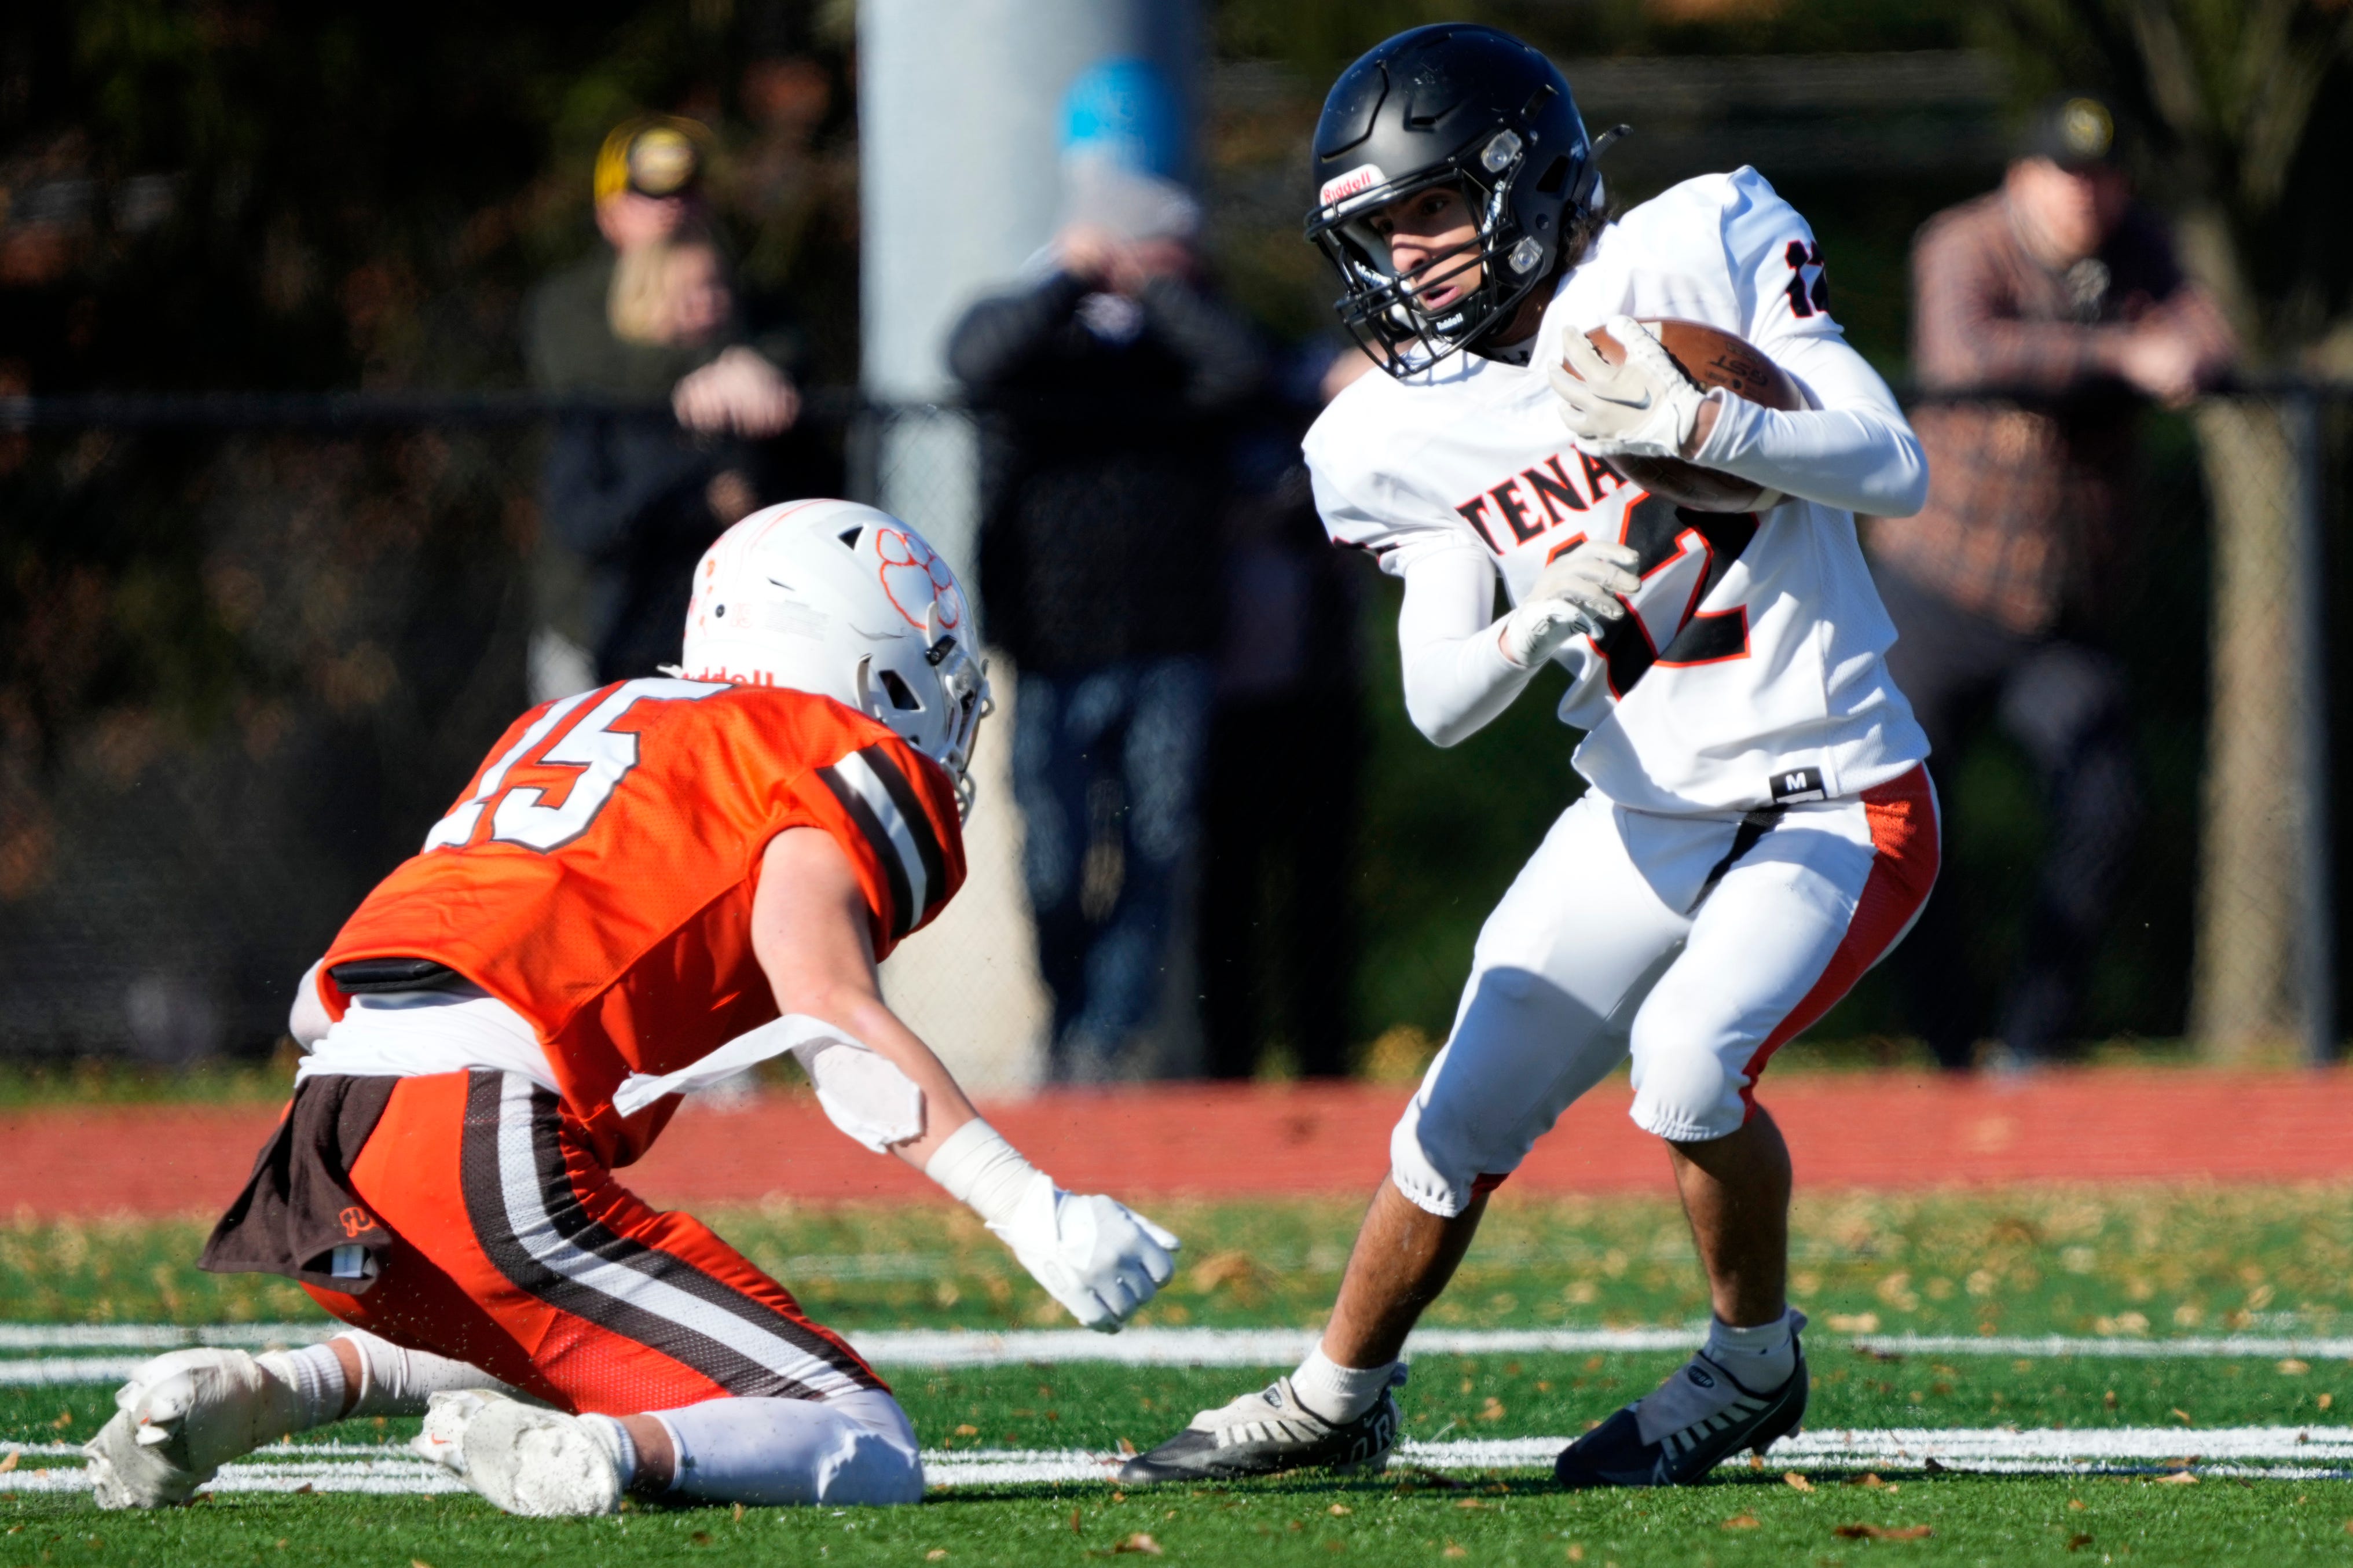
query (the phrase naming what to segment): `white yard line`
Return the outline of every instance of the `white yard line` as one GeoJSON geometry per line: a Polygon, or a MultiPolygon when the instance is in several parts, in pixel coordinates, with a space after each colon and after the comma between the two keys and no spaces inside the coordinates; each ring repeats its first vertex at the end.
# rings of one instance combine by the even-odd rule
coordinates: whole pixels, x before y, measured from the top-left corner
{"type": "MultiPolygon", "coordinates": [[[[2170,1358],[2264,1358],[2297,1357],[2323,1360],[2353,1360],[2353,1337],[2219,1336],[2165,1338],[2061,1336],[1958,1336],[1901,1334],[1865,1334],[1850,1340],[1857,1348],[1888,1353],[1953,1355],[1977,1354],[2033,1358],[2080,1357],[2129,1359],[2170,1358]]],[[[1836,1342],[1831,1335],[1815,1335],[1818,1342],[1836,1342]]]]}
{"type": "Polygon", "coordinates": [[[206,1325],[135,1324],[45,1324],[0,1322],[0,1352],[38,1352],[57,1350],[166,1350],[208,1345],[256,1348],[301,1345],[322,1342],[341,1327],[329,1321],[206,1325]]]}
{"type": "MultiPolygon", "coordinates": [[[[2146,1427],[2082,1429],[1925,1428],[1810,1431],[1775,1445],[1764,1468],[1771,1471],[1920,1473],[1933,1461],[1947,1470],[1997,1474],[2159,1474],[2184,1468],[2212,1478],[2319,1479],[2353,1478],[2353,1427],[2242,1426],[2200,1429],[2146,1427]]],[[[225,1491],[451,1492],[465,1489],[456,1479],[396,1445],[274,1446],[224,1469],[214,1489],[225,1491]]],[[[924,1452],[925,1476],[934,1485],[955,1487],[1056,1482],[1107,1482],[1122,1459],[1118,1455],[1084,1450],[974,1449],[924,1452]]],[[[1546,1469],[1568,1438],[1554,1436],[1402,1444],[1397,1467],[1447,1471],[1546,1469]]],[[[0,1493],[86,1490],[86,1472],[77,1464],[0,1472],[0,1493]]],[[[5,1446],[32,1458],[79,1458],[69,1444],[5,1446]]],[[[1744,1457],[1726,1463],[1736,1473],[1748,1468],[1744,1457]]]]}
{"type": "MultiPolygon", "coordinates": [[[[1314,1343],[1315,1331],[1303,1329],[1134,1328],[1111,1337],[1076,1329],[1004,1331],[912,1330],[850,1332],[851,1342],[877,1364],[921,1367],[981,1367],[1027,1363],[1102,1363],[1132,1365],[1275,1366],[1295,1363],[1314,1343]]],[[[129,1356],[37,1357],[44,1352],[106,1350],[156,1352],[203,1344],[254,1348],[316,1342],[336,1331],[332,1323],[270,1323],[214,1326],[0,1324],[0,1352],[19,1352],[18,1359],[0,1358],[0,1386],[121,1381],[144,1358],[129,1356]]],[[[2353,1337],[2229,1336],[2164,1338],[1878,1334],[1839,1336],[1818,1331],[1811,1337],[1817,1348],[1846,1344],[1883,1354],[1983,1355],[2033,1358],[2232,1358],[2353,1360],[2353,1337]]],[[[1411,1336],[1409,1352],[1429,1355],[1671,1352],[1696,1347],[1702,1327],[1677,1328],[1421,1331],[1411,1336]]]]}
{"type": "MultiPolygon", "coordinates": [[[[2179,1468],[2188,1460],[2203,1476],[2337,1479],[2353,1473],[2353,1428],[2242,1427],[2193,1431],[2153,1427],[2071,1431],[1987,1429],[1911,1429],[1808,1432],[1776,1444],[1766,1461],[1767,1470],[1923,1472],[1932,1458],[1945,1470],[2019,1474],[2146,1472],[2179,1468]]],[[[984,1450],[925,1452],[926,1477],[934,1485],[965,1486],[1104,1479],[1117,1468],[1119,1458],[1080,1450],[984,1450]]],[[[1402,1444],[1393,1464],[1441,1471],[1546,1468],[1569,1438],[1554,1436],[1402,1444]]],[[[1726,1462],[1736,1472],[1748,1468],[1744,1457],[1726,1462]]]]}

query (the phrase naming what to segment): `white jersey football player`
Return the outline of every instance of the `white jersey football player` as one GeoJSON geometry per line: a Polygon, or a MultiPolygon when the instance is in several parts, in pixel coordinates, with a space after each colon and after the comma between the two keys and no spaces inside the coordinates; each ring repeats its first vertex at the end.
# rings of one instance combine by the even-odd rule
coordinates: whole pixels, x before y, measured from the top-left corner
{"type": "Polygon", "coordinates": [[[1842,340],[1810,229],[1753,168],[1689,180],[1605,224],[1590,144],[1564,79],[1538,52],[1493,29],[1445,24],[1398,35],[1349,68],[1327,99],[1314,142],[1320,204],[1308,226],[1347,282],[1340,311],[1388,375],[1365,375],[1331,405],[1305,441],[1318,506],[1335,541],[1370,551],[1406,587],[1398,630],[1408,710],[1431,741],[1450,746],[1494,718],[1550,659],[1571,679],[1559,716],[1586,733],[1575,761],[1590,787],[1557,821],[1482,929],[1451,1034],[1391,1136],[1391,1173],[1375,1196],[1321,1343],[1294,1374],[1211,1412],[1124,1470],[1127,1482],[1380,1464],[1394,1439],[1406,1333],[1461,1259],[1492,1192],[1574,1099],[1631,1055],[1634,1121],[1664,1141],[1710,1285],[1715,1318],[1704,1346],[1677,1376],[1568,1447],[1555,1468],[1565,1486],[1683,1484],[1797,1427],[1809,1382],[1785,1290],[1788,1152],[1752,1091],[1773,1051],[1824,1012],[1908,930],[1934,881],[1939,847],[1925,737],[1883,662],[1894,636],[1859,552],[1852,514],[1907,515],[1926,500],[1924,457],[1887,386],[1842,340]],[[1783,413],[1697,386],[1638,319],[1696,320],[1754,342],[1799,383],[1809,406],[1783,413]],[[1681,458],[1763,487],[1754,513],[1689,511],[1619,477],[1610,458],[1681,458]],[[1610,366],[1583,334],[1603,326],[1627,351],[1610,366]]]}

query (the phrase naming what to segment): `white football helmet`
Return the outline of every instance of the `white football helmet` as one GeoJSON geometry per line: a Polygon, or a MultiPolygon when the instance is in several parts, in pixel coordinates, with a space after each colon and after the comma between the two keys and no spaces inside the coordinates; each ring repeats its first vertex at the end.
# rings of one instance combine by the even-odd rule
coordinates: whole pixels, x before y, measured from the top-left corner
{"type": "Polygon", "coordinates": [[[816,500],[769,507],[744,518],[715,541],[696,568],[680,670],[688,679],[784,687],[829,697],[878,721],[941,765],[955,783],[960,811],[969,812],[974,786],[966,773],[979,721],[993,709],[985,665],[977,657],[970,606],[951,568],[911,526],[874,508],[837,500],[816,500]]]}

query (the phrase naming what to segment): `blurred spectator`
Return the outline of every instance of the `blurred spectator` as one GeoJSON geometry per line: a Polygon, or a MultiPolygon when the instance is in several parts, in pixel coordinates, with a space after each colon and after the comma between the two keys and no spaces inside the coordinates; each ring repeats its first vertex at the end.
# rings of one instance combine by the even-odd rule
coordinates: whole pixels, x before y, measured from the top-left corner
{"type": "MultiPolygon", "coordinates": [[[[1983,390],[1987,402],[1931,403],[1914,415],[1932,468],[1930,502],[1915,519],[1871,521],[1868,536],[1883,599],[1900,632],[1889,666],[1928,732],[1943,805],[1953,809],[1952,773],[1969,726],[1988,710],[2035,763],[2045,795],[2048,830],[2024,942],[1992,1020],[1992,1037],[2019,1062],[2048,1057],[2067,1029],[2138,819],[2126,681],[2102,635],[2121,606],[2132,536],[2120,510],[2132,473],[2139,395],[2179,406],[2225,370],[2236,349],[2209,297],[2185,278],[2161,221],[2134,202],[2115,162],[2115,123],[2104,104],[2076,96],[2041,113],[2000,190],[1933,217],[1915,242],[1915,369],[1924,389],[1951,396],[1983,390]]],[[[1963,900],[1949,855],[1937,889],[1896,957],[1915,1024],[1945,1067],[1966,1068],[1986,1023],[1962,959],[1963,900]]]]}
{"type": "Polygon", "coordinates": [[[695,122],[660,117],[623,125],[607,139],[596,169],[596,217],[607,249],[544,282],[529,303],[525,348],[534,384],[549,392],[631,398],[669,394],[672,420],[617,413],[576,413],[559,422],[543,475],[542,539],[533,572],[537,620],[531,658],[531,695],[540,701],[617,679],[649,674],[677,658],[691,567],[713,537],[763,502],[758,442],[791,426],[799,411],[797,389],[773,356],[748,343],[725,261],[707,225],[700,193],[704,131],[695,122]]]}
{"type": "Polygon", "coordinates": [[[1350,876],[1363,750],[1356,561],[1330,545],[1314,506],[1299,440],[1316,411],[1372,363],[1352,347],[1336,355],[1323,348],[1295,363],[1286,397],[1237,445],[1237,499],[1229,512],[1224,625],[1203,805],[1205,844],[1199,949],[1209,1077],[1249,1078],[1269,1042],[1283,1039],[1302,1077],[1345,1076],[1355,945],[1350,876]]]}
{"type": "Polygon", "coordinates": [[[949,365],[986,413],[980,584],[991,637],[1018,665],[1014,785],[1028,827],[1024,868],[1037,923],[1041,970],[1055,999],[1050,1068],[1057,1079],[1087,1080],[1137,1071],[1134,1047],[1162,1000],[1182,880],[1198,837],[1197,797],[1209,721],[1221,585],[1215,534],[1227,495],[1225,419],[1256,392],[1262,363],[1251,334],[1202,282],[1193,245],[1198,207],[1174,181],[1107,156],[1066,163],[1066,223],[1019,288],[973,306],[950,336],[949,365]]]}

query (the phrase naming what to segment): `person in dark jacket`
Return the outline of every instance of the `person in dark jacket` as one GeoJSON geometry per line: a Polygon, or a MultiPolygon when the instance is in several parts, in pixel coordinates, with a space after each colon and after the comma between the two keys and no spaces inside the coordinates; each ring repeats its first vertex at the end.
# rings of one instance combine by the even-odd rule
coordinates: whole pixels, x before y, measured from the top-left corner
{"type": "Polygon", "coordinates": [[[1184,874],[1198,836],[1197,798],[1208,727],[1222,587],[1218,528],[1227,492],[1228,420],[1258,389],[1263,358],[1251,331],[1205,287],[1192,244],[1198,208],[1166,179],[1089,158],[1071,164],[1069,220],[1024,285],[973,306],[950,337],[949,366],[984,414],[984,511],[978,576],[991,638],[1018,666],[1014,783],[1026,824],[1025,874],[1036,920],[1041,971],[1055,1000],[1050,1069],[1058,1079],[1095,1079],[1136,1071],[1135,1038],[1161,1001],[1184,874]]]}
{"type": "Polygon", "coordinates": [[[764,500],[760,443],[791,426],[798,412],[798,394],[774,353],[749,343],[730,278],[699,198],[701,126],[658,118],[620,127],[607,142],[596,171],[596,219],[607,248],[542,283],[526,307],[526,354],[533,383],[543,391],[626,400],[668,398],[670,416],[581,411],[559,420],[542,475],[542,540],[533,572],[538,626],[532,648],[531,697],[541,701],[610,680],[647,675],[677,658],[691,571],[712,539],[764,500]]]}

